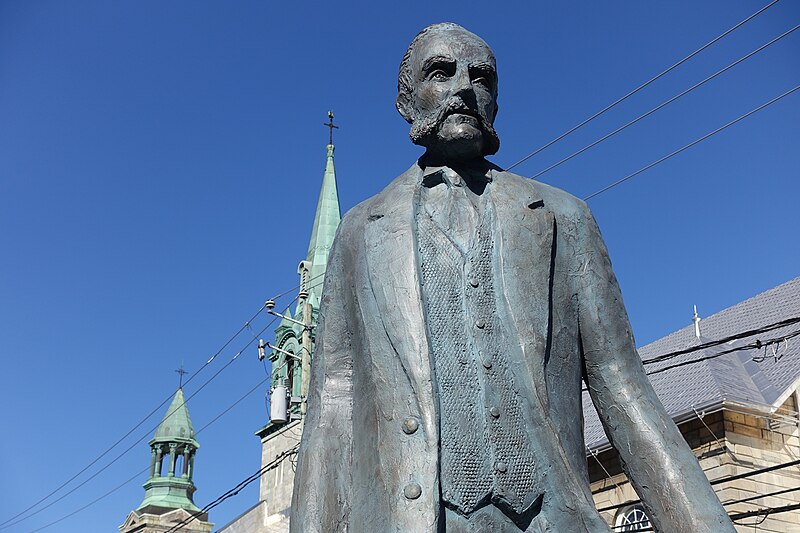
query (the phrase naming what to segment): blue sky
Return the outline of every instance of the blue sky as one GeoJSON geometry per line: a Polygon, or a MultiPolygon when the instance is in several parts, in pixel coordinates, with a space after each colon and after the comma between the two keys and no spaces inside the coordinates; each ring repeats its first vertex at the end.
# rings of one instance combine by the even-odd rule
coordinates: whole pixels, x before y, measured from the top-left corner
{"type": "MultiPolygon", "coordinates": [[[[194,372],[270,297],[296,285],[296,264],[304,257],[324,165],[327,110],[337,113],[336,166],[343,211],[375,193],[413,162],[421,151],[407,140],[408,127],[394,109],[397,66],[410,39],[426,24],[452,19],[485,38],[499,58],[501,151],[492,159],[501,166],[510,164],[598,110],[760,8],[767,1],[647,2],[499,2],[491,4],[444,2],[193,2],[11,1],[0,3],[0,402],[5,436],[0,442],[0,522],[16,514],[74,475],[176,389],[178,365],[194,372]]],[[[639,345],[689,324],[693,304],[704,317],[799,275],[800,251],[797,245],[800,91],[590,202],[606,239],[639,345]]],[[[642,122],[540,178],[582,198],[799,84],[800,30],[642,122]]],[[[800,23],[798,4],[785,0],[621,105],[514,170],[528,177],[800,23]]],[[[199,435],[196,502],[202,506],[259,468],[259,441],[252,433],[265,423],[263,387],[199,435]]],[[[1,531],[28,532],[76,510],[149,465],[149,449],[142,442],[81,488],[25,522],[1,531]]],[[[266,376],[251,346],[189,403],[196,429],[203,426],[266,376]]],[[[98,503],[45,531],[76,532],[113,530],[143,499],[142,475],[98,503]]],[[[257,483],[214,510],[210,519],[220,527],[257,501],[257,483]]],[[[246,331],[185,389],[190,395],[252,337],[246,331]]],[[[95,466],[103,465],[157,425],[162,410],[95,466]]],[[[267,323],[262,315],[252,323],[256,331],[267,323]]]]}

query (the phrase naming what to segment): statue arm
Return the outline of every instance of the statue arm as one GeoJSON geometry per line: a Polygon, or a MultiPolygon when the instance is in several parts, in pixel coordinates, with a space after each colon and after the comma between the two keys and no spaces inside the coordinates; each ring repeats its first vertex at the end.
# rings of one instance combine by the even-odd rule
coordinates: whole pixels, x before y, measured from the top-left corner
{"type": "Polygon", "coordinates": [[[612,270],[607,251],[596,223],[588,208],[581,202],[582,213],[576,222],[581,234],[576,251],[574,276],[577,282],[579,309],[580,336],[584,361],[584,376],[590,395],[611,443],[618,452],[625,472],[639,495],[657,531],[666,532],[690,531],[700,533],[735,532],[733,525],[710,485],[696,458],[654,392],[638,355],[618,284],[612,270]]]}
{"type": "Polygon", "coordinates": [[[348,321],[351,297],[347,292],[350,288],[348,267],[344,263],[351,258],[344,252],[345,244],[340,230],[332,248],[326,273],[318,327],[316,332],[316,349],[313,355],[308,404],[295,478],[290,528],[293,533],[323,533],[345,531],[350,501],[350,471],[352,440],[352,366],[351,333],[348,321]]]}

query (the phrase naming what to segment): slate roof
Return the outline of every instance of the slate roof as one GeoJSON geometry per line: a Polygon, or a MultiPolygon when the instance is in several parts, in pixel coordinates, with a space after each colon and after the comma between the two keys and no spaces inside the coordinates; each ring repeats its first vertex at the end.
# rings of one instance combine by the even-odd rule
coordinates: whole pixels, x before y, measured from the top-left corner
{"type": "MultiPolygon", "coordinates": [[[[651,383],[667,411],[676,420],[693,413],[693,408],[704,409],[726,401],[748,404],[761,409],[778,408],[800,383],[800,336],[779,345],[778,362],[773,358],[771,347],[766,352],[770,357],[762,362],[755,362],[752,358],[765,355],[764,349],[742,350],[697,363],[670,369],[650,376],[651,383]]],[[[701,339],[696,338],[692,324],[638,349],[640,357],[645,361],[657,356],[800,316],[800,277],[792,280],[701,320],[701,339]]],[[[800,324],[793,324],[769,332],[683,355],[669,361],[645,366],[647,372],[710,355],[755,341],[778,338],[800,329],[800,324]]],[[[585,440],[588,449],[604,448],[609,443],[588,394],[583,392],[583,408],[585,440]]]]}

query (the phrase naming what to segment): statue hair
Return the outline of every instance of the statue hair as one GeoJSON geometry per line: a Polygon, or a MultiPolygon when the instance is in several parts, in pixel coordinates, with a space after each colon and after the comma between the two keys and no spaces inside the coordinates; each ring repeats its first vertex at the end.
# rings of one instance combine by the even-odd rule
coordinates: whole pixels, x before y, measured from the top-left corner
{"type": "Polygon", "coordinates": [[[439,30],[460,29],[458,30],[469,31],[459,25],[451,22],[443,22],[430,25],[422,29],[414,38],[409,45],[401,61],[398,76],[398,84],[397,109],[403,117],[408,123],[412,123],[412,117],[408,116],[402,104],[410,101],[413,90],[413,84],[410,61],[411,54],[417,43],[430,32],[439,30]]]}

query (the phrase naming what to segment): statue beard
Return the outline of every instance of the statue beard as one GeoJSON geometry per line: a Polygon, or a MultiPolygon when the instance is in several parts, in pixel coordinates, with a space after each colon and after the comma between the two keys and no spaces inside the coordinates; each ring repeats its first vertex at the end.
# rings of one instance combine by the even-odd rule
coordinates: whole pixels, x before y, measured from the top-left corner
{"type": "MultiPolygon", "coordinates": [[[[417,117],[411,125],[410,136],[413,143],[427,148],[439,142],[438,132],[447,116],[452,113],[469,109],[460,101],[456,99],[449,101],[436,112],[417,117]]],[[[482,156],[493,155],[498,151],[500,143],[498,134],[488,119],[481,114],[477,113],[481,132],[483,137],[483,143],[482,156]]]]}

